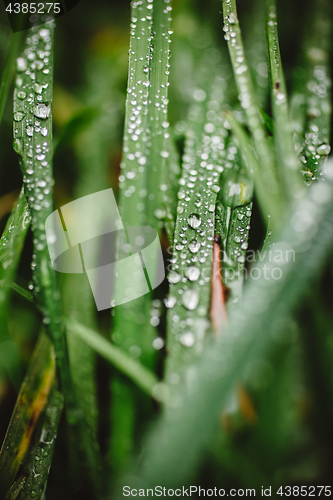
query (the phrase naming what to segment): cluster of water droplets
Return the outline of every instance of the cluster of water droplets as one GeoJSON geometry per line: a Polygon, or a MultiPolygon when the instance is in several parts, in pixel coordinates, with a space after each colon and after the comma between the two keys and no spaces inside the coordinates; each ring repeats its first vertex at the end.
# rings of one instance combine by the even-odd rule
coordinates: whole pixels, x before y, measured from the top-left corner
{"type": "MultiPolygon", "coordinates": [[[[167,115],[168,100],[167,96],[170,52],[169,48],[170,36],[172,32],[170,28],[170,0],[163,0],[162,12],[158,11],[161,17],[157,32],[153,30],[153,19],[155,15],[152,0],[147,3],[139,1],[132,4],[131,37],[129,56],[129,68],[124,139],[123,156],[119,181],[123,196],[128,199],[133,198],[133,206],[127,199],[126,202],[135,212],[134,218],[141,223],[147,222],[147,204],[163,198],[161,166],[169,156],[169,152],[166,146],[166,142],[169,137],[167,115]],[[159,188],[156,192],[156,183],[159,188]]],[[[165,215],[165,209],[160,204],[156,207],[155,214],[156,219],[162,219],[165,215]]]]}
{"type": "Polygon", "coordinates": [[[14,148],[22,157],[22,165],[26,194],[32,211],[34,228],[38,228],[37,245],[41,251],[45,246],[44,223],[47,214],[50,210],[52,202],[51,193],[53,181],[51,167],[52,148],[51,135],[52,68],[51,59],[53,23],[49,23],[42,27],[32,28],[31,35],[27,38],[24,53],[17,59],[17,74],[14,93],[14,148]]]}

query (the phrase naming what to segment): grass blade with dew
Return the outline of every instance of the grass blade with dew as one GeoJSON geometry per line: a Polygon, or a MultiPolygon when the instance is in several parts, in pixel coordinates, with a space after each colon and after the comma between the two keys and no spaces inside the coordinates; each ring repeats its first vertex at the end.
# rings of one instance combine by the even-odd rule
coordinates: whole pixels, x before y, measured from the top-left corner
{"type": "Polygon", "coordinates": [[[24,188],[32,218],[32,227],[34,239],[34,250],[32,266],[34,283],[33,288],[36,302],[44,317],[44,322],[54,344],[61,383],[61,390],[64,395],[66,406],[66,416],[72,432],[80,435],[79,441],[87,463],[87,479],[92,489],[99,489],[98,473],[98,450],[85,421],[82,411],[79,407],[70,373],[64,323],[62,319],[62,309],[56,274],[51,265],[46,242],[45,229],[45,220],[51,214],[53,205],[52,148],[52,118],[51,109],[53,90],[53,37],[54,25],[53,20],[45,25],[33,28],[28,32],[23,53],[18,59],[18,73],[14,93],[14,149],[20,156],[20,163],[23,176],[24,188]]]}
{"type": "Polygon", "coordinates": [[[197,68],[193,103],[189,110],[181,177],[179,181],[177,216],[173,245],[173,251],[168,279],[170,284],[169,295],[164,304],[168,307],[167,321],[167,349],[169,354],[167,360],[165,381],[174,391],[179,381],[180,374],[190,377],[191,363],[201,354],[205,332],[209,326],[208,318],[209,308],[215,209],[217,194],[220,190],[219,183],[220,174],[223,170],[224,152],[224,142],[228,132],[224,127],[224,120],[221,112],[211,112],[211,105],[217,111],[223,103],[224,95],[220,89],[224,82],[220,67],[214,64],[206,64],[203,58],[197,68]]]}
{"type": "Polygon", "coordinates": [[[7,309],[9,301],[10,289],[10,283],[14,280],[23,246],[31,219],[23,189],[8,220],[3,234],[0,241],[0,282],[1,286],[0,301],[0,324],[1,366],[6,368],[5,370],[16,387],[19,386],[20,372],[18,365],[19,356],[17,347],[13,340],[9,337],[7,325],[7,309]]]}
{"type": "Polygon", "coordinates": [[[223,0],[223,10],[225,39],[227,40],[235,78],[239,94],[240,103],[245,112],[247,119],[247,123],[251,133],[258,158],[258,171],[266,188],[267,192],[271,199],[272,211],[268,214],[264,214],[271,216],[272,227],[278,228],[281,223],[281,215],[282,209],[285,205],[285,196],[283,190],[283,186],[279,178],[270,146],[268,143],[260,112],[257,103],[257,99],[253,87],[250,72],[246,60],[241,33],[238,20],[235,0],[223,0]]]}
{"type": "Polygon", "coordinates": [[[166,134],[170,134],[167,140],[165,150],[168,151],[169,155],[166,161],[161,189],[163,193],[163,207],[160,214],[164,219],[164,225],[170,244],[173,244],[176,216],[178,185],[180,174],[180,160],[178,152],[172,136],[170,132],[166,134]]]}
{"type": "Polygon", "coordinates": [[[215,232],[221,236],[222,264],[223,285],[230,291],[230,296],[228,304],[238,302],[242,294],[242,290],[244,278],[244,267],[248,242],[249,233],[252,210],[253,186],[252,174],[250,177],[246,169],[242,163],[239,150],[232,135],[230,136],[226,149],[226,155],[228,160],[225,164],[225,169],[221,177],[221,190],[218,196],[218,203],[216,207],[216,215],[215,232]]]}
{"type": "Polygon", "coordinates": [[[287,98],[287,92],[282,67],[279,44],[276,5],[275,0],[266,0],[267,47],[268,51],[270,81],[271,91],[271,98],[274,122],[274,137],[275,147],[280,174],[289,200],[296,196],[300,196],[301,192],[304,188],[302,176],[300,172],[300,167],[293,143],[293,136],[292,123],[290,119],[287,98]]]}
{"type": "Polygon", "coordinates": [[[27,374],[21,388],[8,430],[1,449],[0,456],[0,489],[2,499],[6,493],[15,481],[20,468],[27,458],[31,445],[34,433],[39,425],[41,417],[46,407],[51,391],[54,386],[56,379],[56,367],[54,351],[51,342],[45,334],[42,334],[34,351],[27,374]]]}
{"type": "Polygon", "coordinates": [[[265,0],[255,0],[251,5],[250,10],[244,22],[244,28],[243,32],[244,38],[244,44],[247,48],[247,58],[258,102],[261,110],[265,109],[268,99],[269,93],[268,88],[267,57],[265,31],[265,0]]]}
{"type": "MultiPolygon", "coordinates": [[[[152,13],[153,3],[146,0],[142,3],[131,1],[131,24],[127,92],[121,169],[120,184],[119,207],[124,227],[151,223],[153,215],[146,218],[146,202],[147,190],[146,183],[148,128],[148,118],[147,111],[149,95],[149,69],[152,29],[152,13]]],[[[109,443],[108,461],[114,474],[123,469],[127,466],[134,441],[134,430],[136,414],[133,398],[133,391],[115,377],[111,384],[112,403],[111,416],[111,427],[109,443]],[[127,421],[123,422],[122,412],[126,408],[127,421]]],[[[151,345],[153,334],[150,328],[142,336],[142,328],[146,329],[146,324],[150,306],[150,300],[146,297],[141,297],[135,301],[121,306],[111,311],[114,316],[111,337],[116,346],[128,353],[134,341],[145,357],[145,364],[152,365],[152,350],[151,345]]],[[[118,248],[118,259],[122,256],[122,249],[118,248]]]]}
{"type": "MultiPolygon", "coordinates": [[[[262,376],[268,363],[271,367],[274,362],[272,355],[280,344],[282,333],[290,316],[299,306],[306,292],[318,276],[318,262],[321,268],[327,260],[333,249],[333,163],[327,167],[326,183],[316,184],[306,196],[295,204],[290,219],[285,225],[276,241],[276,248],[280,249],[284,256],[281,264],[282,280],[267,280],[262,272],[260,279],[254,280],[246,287],[242,306],[230,320],[229,327],[218,342],[214,341],[204,351],[200,359],[194,367],[196,383],[191,394],[184,384],[178,394],[179,405],[175,408],[169,408],[149,436],[145,444],[145,461],[137,474],[145,483],[145,487],[152,487],[156,484],[162,484],[166,487],[174,487],[183,484],[194,475],[208,441],[213,440],[220,412],[239,381],[249,382],[258,376],[262,376]],[[300,231],[294,231],[303,217],[309,217],[309,224],[300,231]],[[307,250],[303,252],[305,241],[307,250]]],[[[272,270],[276,264],[267,257],[261,267],[265,266],[272,270]]]]}
{"type": "MultiPolygon", "coordinates": [[[[163,192],[161,188],[166,160],[170,156],[165,144],[168,139],[167,100],[169,69],[169,51],[171,8],[169,0],[152,1],[145,0],[140,3],[131,1],[131,35],[129,57],[129,65],[123,149],[120,182],[120,211],[124,227],[148,225],[157,230],[163,227],[163,220],[165,213],[163,206],[163,192]]],[[[131,302],[116,308],[113,326],[112,338],[118,346],[127,351],[138,352],[142,363],[152,369],[155,359],[155,352],[152,346],[153,339],[156,334],[154,328],[150,323],[151,292],[131,302]]],[[[136,411],[133,406],[133,397],[125,386],[120,392],[117,381],[117,388],[114,394],[114,407],[113,422],[113,432],[111,436],[111,453],[114,470],[121,468],[128,459],[129,455],[128,447],[132,446],[136,411]],[[128,437],[121,441],[126,444],[117,450],[113,446],[112,435],[118,434],[117,423],[121,426],[121,433],[128,432],[128,437]],[[125,404],[133,416],[126,430],[122,424],[122,408],[125,404]]],[[[118,279],[118,286],[129,287],[128,283],[120,283],[118,279]]]]}
{"type": "Polygon", "coordinates": [[[296,88],[294,96],[297,105],[294,106],[294,112],[297,129],[296,134],[296,141],[303,167],[303,174],[308,185],[321,176],[325,159],[331,150],[330,139],[332,109],[331,100],[332,96],[331,89],[330,61],[332,29],[332,3],[328,0],[321,0],[310,3],[304,38],[302,45],[302,61],[300,61],[295,74],[296,88]],[[298,75],[304,76],[301,81],[298,75]]]}

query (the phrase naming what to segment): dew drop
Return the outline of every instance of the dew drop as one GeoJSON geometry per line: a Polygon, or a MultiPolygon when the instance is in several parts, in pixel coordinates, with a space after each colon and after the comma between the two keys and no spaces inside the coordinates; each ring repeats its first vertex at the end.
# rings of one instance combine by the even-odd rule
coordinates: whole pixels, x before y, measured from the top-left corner
{"type": "Polygon", "coordinates": [[[181,279],[181,275],[175,271],[171,271],[169,274],[167,280],[168,278],[169,283],[174,284],[178,283],[181,279]]]}
{"type": "Polygon", "coordinates": [[[320,155],[328,155],[330,153],[331,149],[330,145],[326,144],[323,144],[317,148],[317,153],[320,155]]]}
{"type": "Polygon", "coordinates": [[[190,226],[191,227],[195,229],[199,227],[200,226],[202,221],[201,222],[201,218],[198,214],[192,213],[188,218],[188,223],[190,226]]]}
{"type": "Polygon", "coordinates": [[[177,301],[176,297],[172,296],[169,296],[164,302],[166,307],[169,308],[173,308],[177,302],[177,301]]]}
{"type": "Polygon", "coordinates": [[[36,117],[42,119],[46,119],[50,116],[51,110],[51,106],[49,105],[41,104],[37,104],[34,108],[33,112],[36,117]]]}
{"type": "Polygon", "coordinates": [[[190,281],[195,281],[199,278],[200,274],[200,270],[197,267],[191,266],[186,269],[185,273],[187,277],[190,281]]]}
{"type": "Polygon", "coordinates": [[[189,250],[193,253],[197,253],[199,250],[201,246],[200,242],[198,240],[194,239],[189,243],[189,250]]]}
{"type": "Polygon", "coordinates": [[[186,347],[191,347],[194,345],[195,339],[193,333],[188,331],[181,334],[179,340],[182,345],[186,347]]]}
{"type": "Polygon", "coordinates": [[[182,298],[182,302],[185,307],[189,310],[194,310],[197,306],[199,302],[199,293],[194,290],[186,290],[183,295],[182,298]]]}

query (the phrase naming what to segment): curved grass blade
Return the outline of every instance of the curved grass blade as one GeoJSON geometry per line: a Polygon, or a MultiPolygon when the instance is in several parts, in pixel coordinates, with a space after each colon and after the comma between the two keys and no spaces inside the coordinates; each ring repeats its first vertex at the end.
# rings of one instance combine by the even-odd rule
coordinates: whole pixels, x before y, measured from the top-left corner
{"type": "MultiPolygon", "coordinates": [[[[275,247],[280,249],[284,256],[281,266],[282,276],[281,280],[267,280],[262,273],[260,280],[253,281],[246,289],[242,306],[231,319],[228,331],[223,334],[220,342],[212,342],[204,351],[200,361],[194,366],[197,382],[190,394],[184,385],[178,395],[179,404],[177,408],[168,409],[146,441],[146,456],[139,475],[148,487],[158,483],[169,487],[183,484],[195,471],[208,440],[213,438],[218,422],[219,413],[240,381],[249,383],[262,373],[267,362],[271,365],[274,361],[272,355],[281,341],[281,335],[291,315],[299,305],[306,291],[310,289],[318,274],[318,269],[325,263],[333,248],[333,197],[333,164],[327,170],[327,184],[319,183],[301,200],[294,207],[291,217],[283,229],[275,247]],[[306,216],[310,216],[311,222],[299,232],[295,231],[296,224],[306,216]],[[306,241],[307,251],[303,252],[306,241]]],[[[262,264],[272,269],[276,264],[268,259],[262,264]]]]}
{"type": "Polygon", "coordinates": [[[24,462],[30,449],[33,436],[40,421],[41,416],[45,409],[47,402],[56,379],[55,360],[54,352],[50,341],[46,335],[42,334],[35,349],[27,375],[22,385],[7,433],[2,446],[0,454],[0,486],[1,498],[5,495],[14,482],[17,474],[21,466],[24,462]]]}
{"type": "Polygon", "coordinates": [[[275,0],[266,0],[267,18],[267,39],[270,70],[271,98],[274,121],[274,136],[275,148],[281,177],[285,186],[285,192],[288,193],[289,200],[292,200],[294,196],[299,196],[303,186],[303,182],[292,138],[292,123],[289,116],[289,112],[287,100],[287,94],[282,67],[279,45],[276,5],[275,0]]]}

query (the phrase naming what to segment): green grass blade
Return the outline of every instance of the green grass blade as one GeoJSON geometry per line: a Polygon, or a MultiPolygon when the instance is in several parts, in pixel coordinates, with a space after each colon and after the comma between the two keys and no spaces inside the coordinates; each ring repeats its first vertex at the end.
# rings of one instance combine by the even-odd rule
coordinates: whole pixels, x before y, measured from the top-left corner
{"type": "Polygon", "coordinates": [[[267,62],[265,31],[265,4],[264,0],[257,0],[251,2],[250,11],[247,15],[244,24],[244,44],[247,48],[247,58],[258,101],[261,107],[265,107],[269,96],[268,87],[267,62]]]}
{"type": "Polygon", "coordinates": [[[268,54],[270,69],[271,98],[274,121],[274,136],[275,148],[281,177],[285,185],[285,190],[288,194],[289,199],[292,200],[294,196],[299,196],[303,188],[303,181],[300,173],[300,169],[293,142],[293,132],[292,123],[289,116],[289,111],[287,97],[287,92],[282,67],[279,44],[276,5],[275,0],[266,0],[267,20],[267,34],[268,54]]]}
{"type": "Polygon", "coordinates": [[[47,402],[56,379],[55,362],[54,352],[50,341],[44,333],[40,338],[33,355],[27,375],[22,385],[8,430],[0,452],[0,487],[1,497],[3,497],[12,485],[21,466],[24,462],[30,449],[33,433],[40,421],[41,416],[45,409],[47,402]]]}
{"type": "Polygon", "coordinates": [[[19,357],[17,346],[9,336],[7,325],[7,310],[9,301],[10,289],[9,285],[15,277],[18,265],[24,242],[31,219],[23,189],[18,200],[8,220],[3,234],[0,241],[0,282],[1,286],[0,301],[0,336],[2,367],[5,364],[8,374],[16,387],[18,385],[19,369],[17,365],[19,357]]]}
{"type": "MultiPolygon", "coordinates": [[[[191,395],[184,386],[179,394],[179,406],[166,412],[146,442],[146,456],[140,477],[149,485],[162,484],[168,487],[184,484],[187,479],[194,474],[208,440],[214,438],[220,412],[237,383],[244,381],[249,382],[261,374],[267,362],[272,366],[273,360],[272,353],[279,344],[285,323],[281,318],[288,319],[318,276],[318,264],[322,268],[333,248],[333,205],[332,201],[333,189],[333,167],[332,162],[327,171],[327,184],[317,184],[308,195],[296,204],[290,219],[283,229],[276,247],[285,253],[281,264],[282,280],[267,280],[262,273],[260,279],[251,283],[246,290],[242,306],[231,319],[228,331],[224,333],[220,342],[214,342],[207,346],[199,363],[194,367],[197,383],[191,395]],[[311,224],[299,232],[295,232],[297,220],[304,220],[303,216],[310,216],[311,224]],[[308,252],[303,251],[304,240],[306,241],[308,252]]],[[[277,265],[266,256],[264,264],[271,270],[277,265]]]]}
{"type": "Polygon", "coordinates": [[[153,373],[119,349],[91,329],[79,323],[72,318],[66,319],[67,328],[70,333],[80,338],[102,356],[113,364],[118,369],[132,380],[145,392],[151,397],[154,386],[158,383],[158,380],[153,373]]]}
{"type": "Polygon", "coordinates": [[[194,360],[200,355],[205,332],[209,326],[208,317],[209,313],[212,254],[216,198],[220,188],[219,178],[224,165],[224,143],[228,132],[225,128],[221,112],[210,113],[209,103],[213,103],[216,110],[220,108],[225,97],[219,88],[224,81],[221,75],[221,67],[214,65],[207,65],[201,60],[201,67],[197,69],[197,73],[202,76],[195,80],[194,102],[190,108],[188,122],[178,197],[177,217],[173,245],[173,251],[168,279],[170,284],[169,295],[165,302],[168,309],[167,320],[167,346],[168,354],[166,372],[166,381],[174,390],[173,381],[179,381],[179,374],[185,372],[194,360]]]}
{"type": "Polygon", "coordinates": [[[31,498],[42,499],[45,492],[50,469],[53,457],[54,449],[56,441],[58,426],[63,407],[63,396],[56,389],[51,393],[43,414],[39,433],[34,440],[34,445],[30,451],[29,456],[24,464],[24,470],[26,474],[26,480],[19,497],[19,500],[30,500],[31,498]]]}
{"type": "Polygon", "coordinates": [[[271,199],[271,203],[274,207],[273,213],[271,211],[272,225],[277,229],[281,222],[281,209],[284,205],[285,195],[283,188],[275,167],[271,149],[268,143],[260,112],[257,103],[257,99],[254,91],[248,66],[246,60],[240,28],[237,13],[235,0],[230,0],[230,2],[223,0],[223,10],[225,39],[227,40],[235,78],[239,94],[240,103],[246,115],[249,128],[254,142],[255,148],[258,158],[258,170],[260,174],[271,199]]]}
{"type": "Polygon", "coordinates": [[[51,265],[45,235],[45,221],[53,209],[52,144],[52,117],[51,108],[53,92],[53,41],[54,23],[52,21],[44,25],[33,28],[28,32],[22,57],[18,61],[18,73],[14,94],[14,148],[19,155],[25,191],[32,217],[32,228],[34,237],[33,276],[36,302],[44,317],[44,322],[54,344],[62,391],[65,399],[67,420],[71,428],[72,438],[80,442],[87,473],[85,477],[90,488],[97,491],[100,487],[98,476],[99,462],[97,446],[85,421],[82,410],[78,404],[70,372],[64,322],[62,318],[62,309],[56,274],[51,265]]]}
{"type": "Polygon", "coordinates": [[[170,52],[171,0],[155,0],[153,4],[153,16],[149,79],[148,123],[151,145],[147,156],[146,179],[146,185],[148,193],[146,209],[146,215],[147,221],[153,213],[157,220],[163,203],[161,186],[163,181],[164,173],[167,166],[167,159],[170,154],[169,149],[167,149],[169,134],[168,129],[169,125],[167,112],[168,108],[169,64],[170,52]]]}

